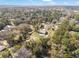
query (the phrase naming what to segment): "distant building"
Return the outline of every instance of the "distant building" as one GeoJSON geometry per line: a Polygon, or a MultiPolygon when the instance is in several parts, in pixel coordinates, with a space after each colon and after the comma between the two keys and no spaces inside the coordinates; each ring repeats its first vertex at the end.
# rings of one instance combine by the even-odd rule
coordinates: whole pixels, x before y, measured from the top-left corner
{"type": "Polygon", "coordinates": [[[0,45],[0,50],[1,52],[4,48],[5,50],[5,46],[0,45]]]}
{"type": "Polygon", "coordinates": [[[11,30],[12,28],[16,28],[14,27],[16,26],[8,25],[4,27],[4,30],[11,30]]]}
{"type": "Polygon", "coordinates": [[[40,29],[38,32],[41,34],[45,34],[46,32],[46,30],[44,29],[40,29]]]}

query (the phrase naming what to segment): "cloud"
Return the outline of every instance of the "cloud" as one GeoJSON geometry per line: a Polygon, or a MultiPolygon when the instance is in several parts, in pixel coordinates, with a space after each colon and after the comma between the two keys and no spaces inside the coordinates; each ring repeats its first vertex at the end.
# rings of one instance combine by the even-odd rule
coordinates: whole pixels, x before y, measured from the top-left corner
{"type": "Polygon", "coordinates": [[[62,4],[67,5],[68,5],[68,2],[65,2],[62,4]]]}
{"type": "Polygon", "coordinates": [[[44,1],[48,1],[46,2],[51,1],[53,0],[51,0],[41,0],[44,1]]]}
{"type": "Polygon", "coordinates": [[[79,1],[75,2],[78,4],[79,4],[79,1]]]}
{"type": "Polygon", "coordinates": [[[55,5],[57,3],[53,0],[41,0],[44,5],[55,5]]]}

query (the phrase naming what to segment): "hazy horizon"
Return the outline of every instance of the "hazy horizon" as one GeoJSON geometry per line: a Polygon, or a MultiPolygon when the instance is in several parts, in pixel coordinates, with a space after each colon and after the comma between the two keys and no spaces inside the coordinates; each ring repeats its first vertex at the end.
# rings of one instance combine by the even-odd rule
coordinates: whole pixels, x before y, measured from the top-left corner
{"type": "Polygon", "coordinates": [[[14,5],[19,6],[17,5],[22,6],[59,6],[57,5],[62,6],[79,6],[79,0],[0,0],[0,5],[14,5]]]}

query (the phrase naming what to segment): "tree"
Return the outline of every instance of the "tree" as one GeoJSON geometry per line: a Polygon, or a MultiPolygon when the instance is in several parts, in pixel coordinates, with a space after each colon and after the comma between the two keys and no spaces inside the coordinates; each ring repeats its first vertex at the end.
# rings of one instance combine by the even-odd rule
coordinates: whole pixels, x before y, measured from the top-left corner
{"type": "Polygon", "coordinates": [[[9,24],[8,20],[4,19],[0,19],[0,30],[4,28],[5,26],[9,24]]]}
{"type": "MultiPolygon", "coordinates": [[[[70,45],[69,34],[68,29],[69,31],[69,20],[65,20],[67,19],[63,20],[62,22],[58,27],[58,28],[55,32],[52,38],[52,44],[51,49],[52,47],[51,53],[52,51],[51,56],[52,57],[64,57],[64,53],[68,54],[69,55],[71,55],[67,52],[71,51],[68,49],[70,49],[70,45]],[[67,50],[67,51],[66,52],[66,50],[67,50]]],[[[68,56],[70,57],[72,56],[68,56]]]]}
{"type": "Polygon", "coordinates": [[[74,17],[75,19],[79,21],[79,14],[75,14],[74,17]]]}

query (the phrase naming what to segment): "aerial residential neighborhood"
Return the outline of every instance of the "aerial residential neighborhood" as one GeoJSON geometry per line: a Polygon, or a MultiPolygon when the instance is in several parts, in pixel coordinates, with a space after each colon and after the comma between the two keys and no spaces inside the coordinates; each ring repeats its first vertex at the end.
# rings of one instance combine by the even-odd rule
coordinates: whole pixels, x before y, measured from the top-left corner
{"type": "Polygon", "coordinates": [[[46,0],[0,0],[0,58],[79,58],[79,5],[78,0],[46,0]]]}

